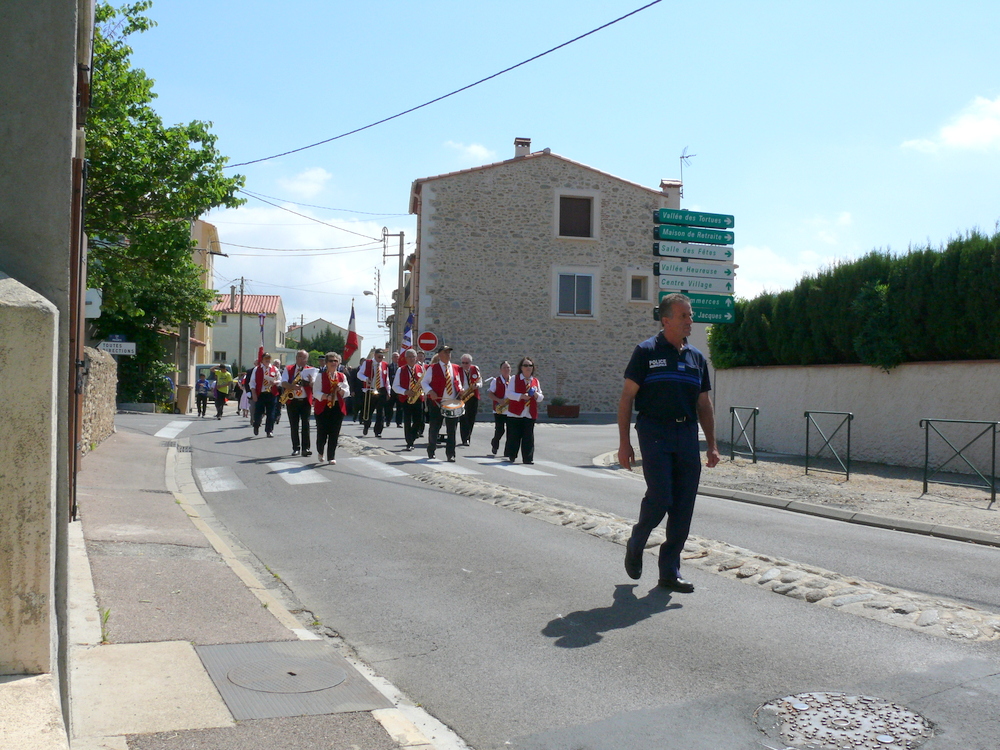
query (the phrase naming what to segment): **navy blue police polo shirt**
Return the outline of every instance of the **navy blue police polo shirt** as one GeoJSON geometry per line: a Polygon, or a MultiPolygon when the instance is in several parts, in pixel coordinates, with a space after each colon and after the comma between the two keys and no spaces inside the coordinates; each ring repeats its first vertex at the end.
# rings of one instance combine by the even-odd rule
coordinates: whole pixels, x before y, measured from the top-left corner
{"type": "Polygon", "coordinates": [[[661,332],[637,345],[625,371],[624,377],[638,384],[639,388],[635,401],[635,407],[640,416],[661,422],[673,422],[685,418],[693,422],[697,422],[697,402],[700,394],[711,389],[710,380],[706,358],[699,350],[686,344],[680,352],[667,341],[661,332]]]}

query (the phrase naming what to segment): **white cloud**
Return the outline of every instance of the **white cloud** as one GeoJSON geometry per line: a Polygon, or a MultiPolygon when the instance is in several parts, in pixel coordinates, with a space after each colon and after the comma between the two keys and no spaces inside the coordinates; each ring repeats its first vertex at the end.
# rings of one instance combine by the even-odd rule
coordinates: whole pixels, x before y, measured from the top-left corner
{"type": "MultiPolygon", "coordinates": [[[[276,207],[248,205],[235,209],[214,211],[204,219],[217,226],[222,249],[229,257],[215,259],[216,288],[227,293],[231,283],[239,287],[239,277],[246,277],[246,294],[281,295],[288,325],[304,316],[306,321],[323,318],[346,328],[349,320],[352,296],[355,300],[358,333],[365,337],[365,345],[384,344],[386,333],[377,324],[374,297],[362,295],[365,290],[374,290],[376,266],[381,272],[380,303],[388,304],[396,284],[396,259],[391,257],[383,267],[381,241],[374,242],[366,238],[381,238],[381,222],[316,217],[328,223],[367,236],[362,237],[292,215],[276,207]],[[287,253],[255,248],[338,248],[314,254],[287,253]]],[[[291,206],[298,214],[315,215],[309,208],[291,206]]],[[[412,238],[412,227],[404,226],[407,238],[412,238]]],[[[400,227],[388,226],[391,233],[399,232],[400,227]]]]}
{"type": "Polygon", "coordinates": [[[840,245],[843,233],[851,226],[853,221],[852,216],[849,212],[843,211],[833,219],[822,216],[817,216],[803,221],[806,227],[815,232],[814,239],[827,245],[840,245]]]}
{"type": "Polygon", "coordinates": [[[289,193],[296,197],[307,198],[313,198],[321,192],[333,175],[319,166],[305,170],[292,178],[278,178],[277,183],[285,193],[289,193]]]}
{"type": "Polygon", "coordinates": [[[468,145],[448,140],[444,145],[458,152],[463,162],[476,165],[491,163],[497,159],[497,153],[480,144],[470,144],[468,145]]]}
{"type": "Polygon", "coordinates": [[[776,292],[791,288],[806,275],[814,274],[823,267],[830,265],[836,260],[833,256],[824,256],[812,251],[801,251],[791,258],[783,257],[767,246],[741,246],[736,249],[735,256],[737,264],[736,295],[740,297],[753,298],[764,292],[776,292]]]}
{"type": "Polygon", "coordinates": [[[926,153],[936,153],[943,148],[975,150],[985,150],[1000,148],[1000,95],[994,101],[983,97],[976,97],[974,101],[962,111],[952,118],[950,122],[942,127],[935,139],[917,139],[904,141],[900,147],[926,153]]]}

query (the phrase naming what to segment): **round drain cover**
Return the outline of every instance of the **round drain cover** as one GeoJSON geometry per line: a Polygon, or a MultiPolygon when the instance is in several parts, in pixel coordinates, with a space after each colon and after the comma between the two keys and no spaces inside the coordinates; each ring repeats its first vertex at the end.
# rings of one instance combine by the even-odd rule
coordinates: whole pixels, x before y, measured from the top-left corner
{"type": "Polygon", "coordinates": [[[794,695],[772,701],[758,708],[754,715],[758,728],[771,738],[783,742],[787,747],[805,750],[858,750],[862,749],[899,750],[911,750],[918,747],[933,736],[933,725],[918,714],[884,699],[866,696],[851,696],[841,693],[814,692],[794,695]]]}
{"type": "Polygon", "coordinates": [[[274,656],[235,666],[227,674],[228,680],[237,685],[254,691],[272,693],[298,693],[311,692],[331,688],[343,682],[347,676],[345,671],[333,664],[320,660],[311,660],[274,656]]]}

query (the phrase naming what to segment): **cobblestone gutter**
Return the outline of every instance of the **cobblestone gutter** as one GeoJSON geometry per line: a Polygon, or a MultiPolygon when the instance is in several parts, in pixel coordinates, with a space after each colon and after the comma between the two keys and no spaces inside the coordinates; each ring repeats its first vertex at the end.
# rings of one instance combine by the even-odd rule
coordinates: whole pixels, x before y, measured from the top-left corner
{"type": "MultiPolygon", "coordinates": [[[[958,641],[1000,641],[1000,615],[948,600],[897,589],[789,560],[760,554],[711,539],[691,535],[682,555],[685,563],[714,574],[738,580],[766,591],[919,632],[958,641]]],[[[612,514],[465,476],[429,471],[412,477],[426,485],[495,505],[558,525],[574,528],[624,546],[631,533],[632,521],[612,514]]],[[[647,543],[647,550],[664,542],[663,529],[656,529],[647,543]]]]}

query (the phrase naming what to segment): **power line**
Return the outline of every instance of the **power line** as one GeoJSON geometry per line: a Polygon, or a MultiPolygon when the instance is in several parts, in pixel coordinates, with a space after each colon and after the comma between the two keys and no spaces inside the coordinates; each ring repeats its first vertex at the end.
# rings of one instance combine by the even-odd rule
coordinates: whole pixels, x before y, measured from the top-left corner
{"type": "Polygon", "coordinates": [[[368,239],[374,242],[382,242],[381,238],[372,237],[364,234],[340,227],[304,214],[296,212],[265,199],[245,190],[239,190],[241,193],[279,209],[320,224],[368,239]]]}
{"type": "MultiPolygon", "coordinates": [[[[379,216],[408,216],[411,214],[405,213],[378,213],[374,212],[358,211],[350,209],[330,207],[301,203],[293,200],[266,195],[253,191],[254,195],[293,204],[298,206],[315,208],[324,210],[337,211],[364,215],[379,216]]],[[[250,195],[252,191],[244,191],[250,195]]]]}
{"type": "Polygon", "coordinates": [[[224,242],[218,244],[234,247],[238,247],[248,249],[269,250],[283,252],[314,252],[344,250],[356,248],[366,247],[375,248],[383,243],[367,242],[354,245],[318,248],[281,248],[254,246],[250,246],[236,243],[224,242]]]}
{"type": "Polygon", "coordinates": [[[228,165],[223,168],[228,169],[254,164],[288,155],[316,147],[363,131],[413,112],[472,88],[536,60],[617,23],[631,16],[641,12],[657,4],[663,0],[655,0],[607,23],[548,50],[498,72],[429,101],[367,125],[318,142],[284,152],[244,162],[228,165]]]}

